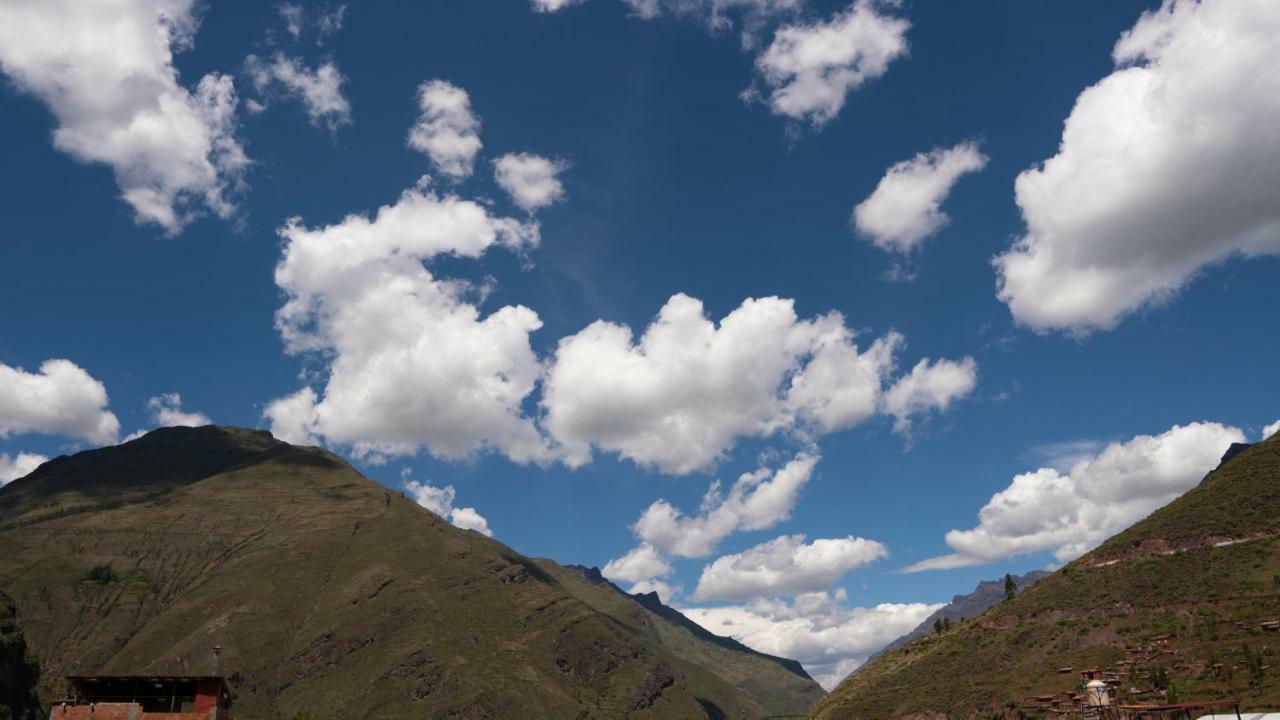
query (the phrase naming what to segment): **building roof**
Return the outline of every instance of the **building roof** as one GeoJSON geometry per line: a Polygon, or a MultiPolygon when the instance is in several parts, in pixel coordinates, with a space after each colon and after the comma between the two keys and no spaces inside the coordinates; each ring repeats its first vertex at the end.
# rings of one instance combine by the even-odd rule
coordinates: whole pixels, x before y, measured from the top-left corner
{"type": "Polygon", "coordinates": [[[88,681],[147,680],[160,681],[172,681],[176,680],[199,681],[208,681],[215,680],[226,684],[226,679],[220,675],[196,675],[174,674],[105,674],[83,675],[66,675],[66,680],[73,681],[81,680],[88,681]]]}

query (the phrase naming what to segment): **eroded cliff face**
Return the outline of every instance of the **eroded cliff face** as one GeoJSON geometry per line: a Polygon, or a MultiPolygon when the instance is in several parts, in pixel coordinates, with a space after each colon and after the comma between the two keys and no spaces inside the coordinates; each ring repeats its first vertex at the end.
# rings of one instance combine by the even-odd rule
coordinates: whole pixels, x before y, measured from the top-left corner
{"type": "Polygon", "coordinates": [[[18,625],[16,612],[12,603],[4,593],[0,591],[0,720],[43,720],[44,714],[36,695],[36,687],[39,677],[39,667],[29,651],[24,637],[18,625]]]}

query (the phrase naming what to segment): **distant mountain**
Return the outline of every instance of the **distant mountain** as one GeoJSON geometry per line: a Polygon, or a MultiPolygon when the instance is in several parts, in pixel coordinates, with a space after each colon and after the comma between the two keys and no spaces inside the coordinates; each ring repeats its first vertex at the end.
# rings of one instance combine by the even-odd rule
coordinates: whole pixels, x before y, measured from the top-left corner
{"type": "Polygon", "coordinates": [[[0,490],[0,585],[19,608],[27,641],[46,663],[39,688],[46,699],[60,691],[60,677],[74,669],[83,673],[208,673],[213,645],[222,645],[221,664],[236,693],[238,717],[282,718],[305,710],[320,720],[431,718],[753,718],[802,712],[823,693],[811,679],[785,662],[695,632],[679,617],[548,560],[532,560],[480,534],[456,528],[401,495],[363,477],[342,459],[324,450],[292,446],[252,430],[209,427],[161,429],[124,445],[58,458],[0,490]]]}
{"type": "Polygon", "coordinates": [[[1195,488],[1077,560],[974,619],[955,624],[940,636],[930,633],[873,660],[813,707],[811,715],[824,720],[917,717],[1003,717],[1044,715],[1052,696],[1079,691],[1079,670],[1098,667],[1117,687],[1121,701],[1154,703],[1190,699],[1239,698],[1245,708],[1280,708],[1280,436],[1249,447],[1233,448],[1224,462],[1195,488]]]}
{"type": "Polygon", "coordinates": [[[39,679],[39,666],[29,651],[19,624],[15,607],[4,593],[0,591],[0,720],[44,720],[45,716],[36,693],[36,686],[39,679]]]}
{"type": "MultiPolygon", "coordinates": [[[[935,621],[948,620],[954,623],[979,616],[993,606],[1005,600],[1004,578],[999,580],[981,581],[972,593],[954,596],[951,602],[933,613],[910,632],[890,643],[876,655],[902,648],[914,640],[934,632],[935,621]]],[[[1036,570],[1014,578],[1019,593],[1024,591],[1040,579],[1046,577],[1051,573],[1036,570]]]]}

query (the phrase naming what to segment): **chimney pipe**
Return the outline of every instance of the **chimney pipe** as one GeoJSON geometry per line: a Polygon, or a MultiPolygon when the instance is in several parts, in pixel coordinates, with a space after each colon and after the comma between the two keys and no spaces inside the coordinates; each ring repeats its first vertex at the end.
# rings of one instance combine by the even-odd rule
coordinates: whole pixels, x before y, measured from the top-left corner
{"type": "Polygon", "coordinates": [[[215,677],[220,675],[220,653],[222,649],[220,645],[215,645],[213,648],[213,669],[212,673],[215,677]]]}

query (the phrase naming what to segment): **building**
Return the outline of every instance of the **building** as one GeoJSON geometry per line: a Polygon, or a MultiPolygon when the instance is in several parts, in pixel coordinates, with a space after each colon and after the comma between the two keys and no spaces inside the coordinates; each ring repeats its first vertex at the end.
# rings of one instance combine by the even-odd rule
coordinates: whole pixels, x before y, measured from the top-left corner
{"type": "Polygon", "coordinates": [[[105,675],[85,676],[67,676],[67,697],[53,703],[50,720],[231,720],[231,692],[222,676],[132,675],[105,675]]]}

